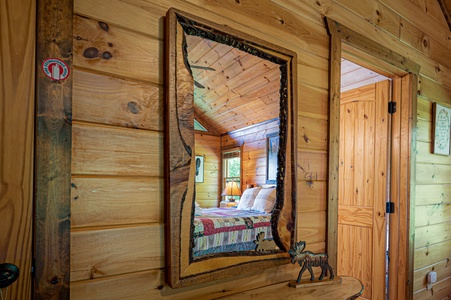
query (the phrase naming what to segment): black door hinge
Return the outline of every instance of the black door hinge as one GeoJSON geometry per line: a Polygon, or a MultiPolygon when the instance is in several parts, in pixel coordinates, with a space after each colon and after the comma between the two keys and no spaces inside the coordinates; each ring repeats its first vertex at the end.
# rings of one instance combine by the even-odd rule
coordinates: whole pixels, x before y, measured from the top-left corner
{"type": "Polygon", "coordinates": [[[396,112],[396,102],[389,102],[388,105],[388,110],[389,114],[392,114],[396,112]]]}
{"type": "Polygon", "coordinates": [[[394,202],[386,202],[386,213],[394,213],[395,211],[395,209],[394,202]]]}
{"type": "Polygon", "coordinates": [[[35,259],[33,258],[32,260],[31,273],[32,278],[35,278],[35,274],[36,270],[35,267],[36,269],[35,263],[35,259]]]}

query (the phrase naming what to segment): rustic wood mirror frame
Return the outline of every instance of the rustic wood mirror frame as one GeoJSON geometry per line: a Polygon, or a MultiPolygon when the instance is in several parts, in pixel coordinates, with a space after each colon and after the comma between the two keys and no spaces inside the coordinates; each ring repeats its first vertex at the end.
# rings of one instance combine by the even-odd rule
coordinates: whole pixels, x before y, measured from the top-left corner
{"type": "Polygon", "coordinates": [[[181,11],[171,8],[166,15],[166,60],[166,85],[167,89],[165,155],[166,255],[167,282],[171,287],[177,288],[260,270],[290,262],[288,250],[294,242],[296,225],[295,219],[296,215],[296,144],[295,139],[296,117],[296,53],[253,37],[223,25],[219,25],[181,11]],[[194,173],[194,118],[193,79],[187,67],[185,34],[196,35],[238,48],[249,53],[269,60],[280,65],[281,75],[280,80],[281,84],[280,93],[280,149],[278,154],[277,201],[271,219],[271,223],[274,239],[281,250],[259,252],[253,251],[224,253],[203,259],[193,260],[190,254],[191,223],[194,217],[194,200],[195,196],[194,173]]]}

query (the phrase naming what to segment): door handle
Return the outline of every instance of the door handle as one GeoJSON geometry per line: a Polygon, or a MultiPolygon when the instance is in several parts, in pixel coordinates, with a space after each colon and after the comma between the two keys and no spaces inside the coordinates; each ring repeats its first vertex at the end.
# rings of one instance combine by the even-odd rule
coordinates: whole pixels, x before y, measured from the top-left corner
{"type": "Polygon", "coordinates": [[[19,276],[20,272],[18,267],[16,265],[8,263],[2,263],[4,264],[0,264],[0,289],[5,288],[11,285],[12,283],[16,281],[19,276]]]}

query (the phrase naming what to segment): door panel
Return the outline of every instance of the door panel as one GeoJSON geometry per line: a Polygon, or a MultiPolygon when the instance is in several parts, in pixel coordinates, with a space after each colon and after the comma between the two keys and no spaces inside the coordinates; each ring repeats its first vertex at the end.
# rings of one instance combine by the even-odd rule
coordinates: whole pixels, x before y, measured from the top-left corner
{"type": "Polygon", "coordinates": [[[33,154],[34,134],[35,68],[36,4],[35,0],[0,1],[0,67],[1,71],[0,80],[0,202],[0,264],[7,263],[15,264],[19,268],[20,272],[18,279],[7,288],[0,289],[0,299],[8,300],[17,299],[31,299],[32,234],[33,212],[33,154]]]}
{"type": "Polygon", "coordinates": [[[385,292],[385,280],[386,224],[385,217],[388,123],[388,107],[390,83],[388,80],[342,93],[340,108],[340,158],[338,230],[338,260],[337,267],[339,275],[348,275],[358,277],[365,286],[363,297],[370,299],[383,299],[385,292]]]}

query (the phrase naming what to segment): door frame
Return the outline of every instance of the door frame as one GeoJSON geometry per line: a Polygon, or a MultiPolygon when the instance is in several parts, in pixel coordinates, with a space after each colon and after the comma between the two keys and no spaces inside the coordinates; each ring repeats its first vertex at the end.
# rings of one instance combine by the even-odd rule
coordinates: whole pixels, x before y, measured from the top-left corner
{"type": "Polygon", "coordinates": [[[339,178],[340,100],[341,60],[343,56],[352,57],[354,62],[388,77],[402,77],[400,86],[394,86],[393,96],[399,96],[397,119],[392,125],[392,136],[393,140],[391,147],[392,152],[391,161],[400,163],[392,164],[391,171],[393,185],[391,193],[392,201],[399,201],[395,207],[395,213],[390,216],[390,228],[392,223],[398,225],[397,247],[390,252],[390,260],[397,263],[390,266],[389,274],[397,274],[397,278],[390,279],[390,299],[409,299],[413,297],[414,215],[415,206],[410,195],[414,193],[415,184],[416,112],[416,94],[420,65],[397,53],[344,26],[330,18],[325,17],[326,25],[330,37],[329,96],[329,148],[328,181],[327,250],[331,266],[336,270],[337,266],[338,236],[338,202],[339,178]],[[400,259],[405,261],[398,264],[400,259]]]}

